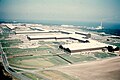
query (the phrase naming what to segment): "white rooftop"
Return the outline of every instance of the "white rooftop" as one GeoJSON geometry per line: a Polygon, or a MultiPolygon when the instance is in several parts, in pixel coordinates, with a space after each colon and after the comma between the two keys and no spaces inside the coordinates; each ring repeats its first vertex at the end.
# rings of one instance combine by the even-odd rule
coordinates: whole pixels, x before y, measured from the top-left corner
{"type": "Polygon", "coordinates": [[[94,40],[90,40],[90,43],[76,43],[61,45],[65,48],[69,48],[70,50],[74,50],[87,49],[93,48],[106,47],[108,46],[108,44],[102,43],[99,42],[94,40]]]}
{"type": "Polygon", "coordinates": [[[85,36],[81,35],[73,34],[54,34],[50,35],[52,34],[44,35],[45,34],[41,35],[36,35],[38,36],[28,35],[28,37],[32,39],[33,38],[48,38],[52,37],[61,38],[69,37],[74,38],[80,40],[86,41],[88,39],[81,38],[85,36]]]}
{"type": "Polygon", "coordinates": [[[32,33],[36,32],[34,33],[39,32],[37,33],[42,32],[48,32],[46,31],[41,31],[33,30],[35,31],[32,30],[30,31],[16,31],[16,33],[31,33],[32,31],[32,33]]]}

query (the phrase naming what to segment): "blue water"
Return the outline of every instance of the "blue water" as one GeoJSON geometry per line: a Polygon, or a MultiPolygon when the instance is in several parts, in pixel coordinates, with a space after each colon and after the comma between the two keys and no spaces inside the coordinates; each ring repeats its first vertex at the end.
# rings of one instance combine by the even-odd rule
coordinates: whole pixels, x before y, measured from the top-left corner
{"type": "Polygon", "coordinates": [[[107,34],[115,35],[120,36],[120,23],[103,23],[103,26],[104,28],[100,30],[90,30],[92,31],[103,32],[107,34]]]}
{"type": "Polygon", "coordinates": [[[107,29],[120,29],[120,23],[103,23],[104,28],[107,29]]]}
{"type": "Polygon", "coordinates": [[[107,34],[115,35],[120,36],[120,24],[118,23],[104,23],[103,25],[104,29],[100,30],[97,30],[97,32],[105,32],[107,34]]]}

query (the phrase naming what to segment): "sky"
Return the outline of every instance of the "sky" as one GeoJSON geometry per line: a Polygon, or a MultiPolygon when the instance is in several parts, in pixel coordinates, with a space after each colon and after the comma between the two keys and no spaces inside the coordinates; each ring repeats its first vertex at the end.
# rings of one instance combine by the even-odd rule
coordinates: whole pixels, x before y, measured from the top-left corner
{"type": "Polygon", "coordinates": [[[91,22],[93,21],[97,22],[103,20],[101,21],[114,22],[119,22],[120,24],[120,0],[0,0],[0,19],[4,19],[17,20],[45,20],[62,21],[86,21],[91,22]]]}

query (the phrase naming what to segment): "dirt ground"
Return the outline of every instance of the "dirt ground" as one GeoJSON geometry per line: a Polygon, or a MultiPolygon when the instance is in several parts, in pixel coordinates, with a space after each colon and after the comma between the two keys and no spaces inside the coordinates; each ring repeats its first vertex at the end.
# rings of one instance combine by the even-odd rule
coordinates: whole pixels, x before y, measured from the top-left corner
{"type": "Polygon", "coordinates": [[[115,57],[113,58],[107,59],[96,61],[89,62],[87,63],[75,64],[68,66],[64,66],[57,68],[56,69],[67,74],[77,77],[81,80],[120,80],[120,57],[115,57]]]}

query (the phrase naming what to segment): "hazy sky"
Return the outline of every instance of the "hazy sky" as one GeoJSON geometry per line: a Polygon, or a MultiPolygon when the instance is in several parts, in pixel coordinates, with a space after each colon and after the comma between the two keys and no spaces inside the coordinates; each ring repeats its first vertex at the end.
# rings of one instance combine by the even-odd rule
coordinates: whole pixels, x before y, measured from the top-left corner
{"type": "Polygon", "coordinates": [[[120,0],[0,0],[0,19],[4,19],[21,20],[50,20],[67,21],[100,21],[101,19],[106,21],[115,22],[120,22],[120,0]]]}

